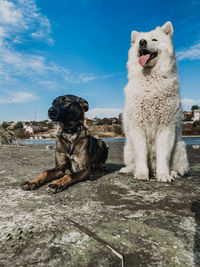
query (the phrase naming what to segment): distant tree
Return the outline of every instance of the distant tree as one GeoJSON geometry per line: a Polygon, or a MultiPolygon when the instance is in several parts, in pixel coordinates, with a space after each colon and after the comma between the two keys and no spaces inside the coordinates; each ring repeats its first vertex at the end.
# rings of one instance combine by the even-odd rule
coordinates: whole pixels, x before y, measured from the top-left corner
{"type": "Polygon", "coordinates": [[[18,121],[14,126],[14,130],[21,129],[23,129],[23,123],[20,121],[18,121]]]}
{"type": "Polygon", "coordinates": [[[193,128],[199,127],[200,125],[200,121],[194,121],[192,125],[193,128]]]}
{"type": "Polygon", "coordinates": [[[11,131],[5,131],[1,126],[0,128],[0,144],[12,144],[13,140],[15,140],[15,137],[13,132],[11,131]]]}
{"type": "Polygon", "coordinates": [[[102,121],[102,125],[112,125],[112,120],[111,120],[107,118],[104,118],[100,121],[102,121]]]}
{"type": "Polygon", "coordinates": [[[194,112],[194,110],[199,109],[200,109],[200,107],[198,105],[194,105],[191,107],[191,111],[194,112]]]}
{"type": "Polygon", "coordinates": [[[23,128],[19,128],[15,130],[14,133],[16,138],[19,139],[26,139],[30,138],[30,134],[24,129],[23,128]]]}
{"type": "Polygon", "coordinates": [[[47,126],[47,122],[49,121],[46,120],[38,122],[39,126],[42,127],[46,127],[47,126]]]}
{"type": "Polygon", "coordinates": [[[38,122],[36,121],[31,121],[31,124],[35,126],[38,126],[38,122]]]}
{"type": "Polygon", "coordinates": [[[9,126],[11,124],[7,123],[9,122],[3,121],[2,126],[5,131],[9,126]]]}
{"type": "Polygon", "coordinates": [[[119,120],[121,125],[122,123],[122,116],[123,116],[121,112],[119,115],[119,120]]]}
{"type": "Polygon", "coordinates": [[[115,118],[115,124],[121,125],[121,120],[119,118],[115,118]]]}
{"type": "Polygon", "coordinates": [[[122,135],[123,134],[123,130],[121,126],[117,125],[115,125],[113,129],[114,133],[118,135],[122,135]]]}
{"type": "Polygon", "coordinates": [[[53,129],[54,128],[54,124],[51,120],[47,125],[48,129],[53,129]]]}
{"type": "Polygon", "coordinates": [[[103,125],[103,121],[99,118],[95,118],[95,124],[98,125],[103,125]]]}

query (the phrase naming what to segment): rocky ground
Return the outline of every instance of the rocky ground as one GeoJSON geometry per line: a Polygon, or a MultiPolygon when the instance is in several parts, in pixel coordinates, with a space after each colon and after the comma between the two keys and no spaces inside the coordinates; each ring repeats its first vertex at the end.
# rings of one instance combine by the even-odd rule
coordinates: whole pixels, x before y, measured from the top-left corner
{"type": "Polygon", "coordinates": [[[95,173],[90,180],[76,184],[59,194],[51,195],[46,191],[47,185],[31,192],[22,191],[19,186],[23,180],[33,178],[41,171],[54,166],[54,150],[46,150],[43,145],[27,146],[0,146],[0,191],[1,196],[0,217],[0,266],[59,266],[81,267],[86,266],[93,267],[144,266],[200,266],[200,149],[187,148],[191,167],[190,177],[175,180],[172,184],[164,184],[152,180],[148,182],[133,180],[133,175],[124,175],[117,173],[123,163],[122,152],[123,142],[109,142],[110,151],[107,163],[108,173],[95,173]]]}

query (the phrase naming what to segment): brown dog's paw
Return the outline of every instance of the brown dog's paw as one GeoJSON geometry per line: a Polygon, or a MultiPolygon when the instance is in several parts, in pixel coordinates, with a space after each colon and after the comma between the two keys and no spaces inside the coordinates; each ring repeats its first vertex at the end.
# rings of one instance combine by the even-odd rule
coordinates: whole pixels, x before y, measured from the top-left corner
{"type": "Polygon", "coordinates": [[[47,191],[52,194],[54,194],[62,191],[65,189],[62,187],[63,186],[56,183],[50,183],[48,187],[47,186],[47,191]]]}
{"type": "Polygon", "coordinates": [[[31,182],[27,180],[28,181],[25,181],[20,185],[21,189],[26,190],[33,190],[37,188],[38,187],[36,183],[35,182],[31,182]]]}

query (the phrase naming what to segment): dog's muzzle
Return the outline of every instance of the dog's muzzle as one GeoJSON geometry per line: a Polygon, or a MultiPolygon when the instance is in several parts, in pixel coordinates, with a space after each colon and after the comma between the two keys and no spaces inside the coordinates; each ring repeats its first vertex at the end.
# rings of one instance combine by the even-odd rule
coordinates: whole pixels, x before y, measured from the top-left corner
{"type": "Polygon", "coordinates": [[[147,41],[145,39],[141,39],[139,43],[140,48],[143,49],[147,48],[147,41]]]}
{"type": "Polygon", "coordinates": [[[48,111],[48,115],[50,119],[54,121],[58,121],[59,120],[60,112],[59,108],[53,107],[51,107],[48,111]]]}

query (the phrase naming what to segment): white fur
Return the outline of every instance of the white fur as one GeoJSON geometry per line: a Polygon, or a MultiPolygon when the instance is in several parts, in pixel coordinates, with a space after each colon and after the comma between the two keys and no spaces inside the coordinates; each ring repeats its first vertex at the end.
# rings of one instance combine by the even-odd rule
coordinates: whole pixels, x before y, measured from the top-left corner
{"type": "Polygon", "coordinates": [[[179,84],[172,41],[173,29],[171,22],[167,22],[162,27],[158,27],[153,31],[145,33],[133,31],[131,35],[131,49],[130,47],[127,66],[128,70],[128,82],[125,88],[125,94],[126,98],[125,107],[123,114],[123,122],[126,139],[124,150],[124,159],[126,167],[122,168],[120,172],[134,172],[136,179],[143,180],[149,180],[149,172],[155,175],[157,180],[163,182],[170,182],[180,175],[182,176],[187,173],[189,169],[185,145],[180,136],[181,122],[181,108],[179,92],[179,84]],[[144,38],[147,42],[149,51],[158,51],[158,56],[150,61],[147,68],[141,66],[138,62],[138,57],[139,41],[144,38]]]}

